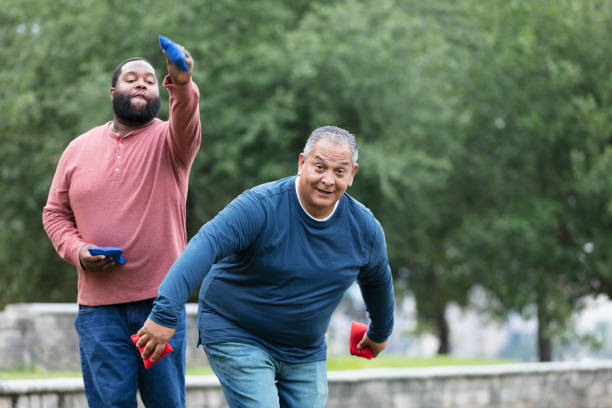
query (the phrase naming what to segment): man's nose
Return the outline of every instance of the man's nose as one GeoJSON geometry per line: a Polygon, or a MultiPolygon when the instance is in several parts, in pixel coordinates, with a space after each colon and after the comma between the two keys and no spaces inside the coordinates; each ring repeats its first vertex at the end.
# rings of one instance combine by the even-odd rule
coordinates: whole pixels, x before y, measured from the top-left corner
{"type": "Polygon", "coordinates": [[[332,185],[334,182],[334,180],[332,176],[328,173],[327,173],[323,175],[322,182],[327,185],[332,185]]]}

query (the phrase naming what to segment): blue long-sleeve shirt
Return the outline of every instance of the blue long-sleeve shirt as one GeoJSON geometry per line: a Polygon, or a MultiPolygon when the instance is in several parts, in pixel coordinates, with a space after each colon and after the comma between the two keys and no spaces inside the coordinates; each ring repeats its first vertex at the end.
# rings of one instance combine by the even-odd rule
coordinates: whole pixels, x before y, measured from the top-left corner
{"type": "Polygon", "coordinates": [[[332,314],[348,287],[357,279],[371,320],[368,336],[375,342],[384,342],[392,332],[394,303],[392,279],[382,227],[367,208],[345,192],[332,216],[324,221],[314,220],[304,211],[297,196],[294,176],[248,189],[231,202],[213,219],[204,225],[190,241],[185,251],[175,262],[162,283],[150,317],[156,323],[173,328],[191,292],[200,284],[198,323],[200,341],[206,344],[230,341],[246,342],[260,346],[280,360],[290,362],[306,362],[324,360],[326,356],[325,334],[332,314]]]}

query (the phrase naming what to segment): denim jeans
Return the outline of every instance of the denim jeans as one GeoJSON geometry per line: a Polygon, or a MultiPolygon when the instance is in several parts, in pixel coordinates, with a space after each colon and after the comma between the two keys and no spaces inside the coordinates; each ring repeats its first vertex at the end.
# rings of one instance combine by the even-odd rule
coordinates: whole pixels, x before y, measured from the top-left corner
{"type": "Polygon", "coordinates": [[[210,365],[220,382],[228,405],[232,408],[238,407],[245,408],[273,408],[277,407],[298,408],[324,408],[327,400],[327,390],[326,361],[321,361],[306,363],[288,363],[277,360],[259,347],[245,343],[227,342],[228,343],[209,344],[204,347],[210,365]]]}
{"type": "Polygon", "coordinates": [[[109,408],[114,407],[133,408],[137,406],[136,390],[140,390],[141,398],[146,407],[154,408],[185,407],[185,332],[186,322],[184,310],[175,334],[170,341],[174,351],[170,353],[146,370],[139,352],[129,336],[140,330],[151,310],[153,299],[141,301],[103,306],[80,306],[75,322],[75,327],[78,333],[81,365],[86,394],[89,408],[109,408]]]}

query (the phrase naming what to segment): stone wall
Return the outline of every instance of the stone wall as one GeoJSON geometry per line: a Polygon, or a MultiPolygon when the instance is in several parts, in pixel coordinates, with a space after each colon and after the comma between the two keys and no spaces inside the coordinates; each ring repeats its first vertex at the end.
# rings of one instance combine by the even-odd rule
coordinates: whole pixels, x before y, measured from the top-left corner
{"type": "Polygon", "coordinates": [[[537,363],[484,366],[438,367],[419,369],[397,369],[363,370],[329,373],[330,393],[328,408],[352,407],[426,408],[612,408],[612,361],[586,363],[537,363]]]}
{"type": "MultiPolygon", "coordinates": [[[[74,320],[78,309],[76,304],[54,303],[27,303],[7,305],[4,311],[0,312],[0,357],[0,370],[6,370],[28,368],[34,368],[42,370],[80,370],[78,340],[74,324],[74,320]]],[[[201,348],[195,349],[197,339],[196,320],[197,304],[187,304],[187,324],[188,328],[186,353],[187,365],[198,366],[206,365],[205,355],[201,348]]]]}
{"type": "MultiPolygon", "coordinates": [[[[492,366],[441,367],[420,369],[381,369],[329,372],[329,393],[328,408],[355,408],[360,407],[397,408],[612,408],[612,361],[584,363],[538,363],[492,366]]],[[[87,408],[80,378],[68,379],[0,381],[0,408],[87,408]]],[[[187,408],[227,408],[215,376],[195,376],[187,378],[187,408]]]]}

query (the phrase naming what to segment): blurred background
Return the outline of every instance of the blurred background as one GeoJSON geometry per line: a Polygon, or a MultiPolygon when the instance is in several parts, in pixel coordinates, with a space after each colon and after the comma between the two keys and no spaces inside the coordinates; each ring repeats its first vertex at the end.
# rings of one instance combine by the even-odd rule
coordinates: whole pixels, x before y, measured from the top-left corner
{"type": "MultiPolygon", "coordinates": [[[[349,193],[369,207],[384,226],[396,288],[397,325],[387,351],[397,354],[491,356],[527,361],[612,357],[612,68],[612,2],[605,0],[498,0],[362,1],[188,0],[180,1],[0,0],[0,306],[23,302],[76,302],[76,272],[57,256],[41,225],[41,213],[59,156],[70,141],[88,129],[113,119],[109,93],[113,69],[124,59],[138,55],[152,61],[161,79],[167,71],[156,35],[164,34],[187,48],[196,61],[192,79],[200,86],[203,145],[191,171],[187,218],[189,238],[244,188],[297,173],[297,159],[311,130],[331,123],[355,133],[360,144],[359,171],[349,193]]],[[[330,353],[343,348],[350,318],[368,321],[357,288],[350,289],[330,326],[330,353]],[[335,346],[334,333],[343,333],[341,346],[335,346]]],[[[162,120],[168,116],[167,92],[162,88],[162,120]]]]}

